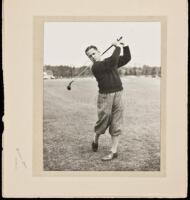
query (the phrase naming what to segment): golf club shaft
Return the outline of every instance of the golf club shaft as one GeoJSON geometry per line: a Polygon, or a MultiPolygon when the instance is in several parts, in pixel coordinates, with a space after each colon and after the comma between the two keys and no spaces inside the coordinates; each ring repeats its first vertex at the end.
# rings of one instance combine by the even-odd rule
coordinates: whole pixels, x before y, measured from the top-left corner
{"type": "MultiPolygon", "coordinates": [[[[101,55],[104,55],[107,51],[113,47],[113,45],[109,46],[101,55]]],[[[88,69],[88,65],[83,71],[78,74],[79,77],[82,73],[83,73],[88,69]]],[[[119,41],[122,39],[122,35],[121,37],[116,40],[119,41]]]]}
{"type": "MultiPolygon", "coordinates": [[[[101,55],[104,55],[107,51],[113,47],[113,45],[109,46],[101,55]]],[[[116,40],[119,41],[122,39],[122,35],[121,37],[116,40]]]]}
{"type": "MultiPolygon", "coordinates": [[[[101,55],[104,55],[107,51],[113,47],[113,45],[109,46],[101,55]]],[[[78,74],[79,77],[82,73],[83,73],[88,69],[88,65],[83,71],[78,74]]],[[[121,37],[116,40],[119,41],[122,39],[122,35],[121,37]]]]}
{"type": "MultiPolygon", "coordinates": [[[[113,45],[111,45],[100,55],[104,55],[107,51],[113,47],[113,45]]],[[[78,77],[88,69],[88,66],[77,75],[78,77]]],[[[75,82],[74,81],[73,79],[71,82],[70,80],[69,86],[71,86],[71,83],[75,82]]],[[[121,35],[121,37],[116,40],[119,41],[123,38],[121,35]]],[[[75,81],[76,81],[76,80],[75,79],[75,81]]]]}
{"type": "MultiPolygon", "coordinates": [[[[86,66],[84,70],[83,70],[77,75],[78,77],[87,70],[89,66],[86,66]]],[[[84,64],[84,66],[85,66],[85,65],[84,64]]]]}

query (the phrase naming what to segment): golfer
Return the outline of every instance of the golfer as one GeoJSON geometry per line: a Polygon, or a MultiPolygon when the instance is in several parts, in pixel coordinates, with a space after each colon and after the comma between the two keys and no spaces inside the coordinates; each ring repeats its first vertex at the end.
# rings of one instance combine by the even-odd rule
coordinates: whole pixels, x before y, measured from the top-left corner
{"type": "Polygon", "coordinates": [[[112,140],[112,145],[109,154],[104,156],[101,161],[106,161],[111,160],[118,157],[117,149],[119,141],[119,138],[122,133],[123,129],[123,114],[124,110],[122,98],[123,88],[121,80],[117,69],[122,66],[126,64],[130,61],[131,57],[129,47],[122,42],[115,41],[112,45],[114,46],[114,50],[111,56],[105,59],[101,59],[101,54],[96,46],[90,46],[86,48],[85,52],[88,57],[93,63],[92,68],[92,72],[96,79],[98,83],[99,91],[97,103],[98,120],[95,125],[95,135],[92,144],[92,149],[95,153],[98,149],[98,143],[100,135],[105,133],[105,132],[109,127],[109,132],[111,136],[112,140]],[[123,47],[123,55],[120,57],[121,49],[123,47]]]}

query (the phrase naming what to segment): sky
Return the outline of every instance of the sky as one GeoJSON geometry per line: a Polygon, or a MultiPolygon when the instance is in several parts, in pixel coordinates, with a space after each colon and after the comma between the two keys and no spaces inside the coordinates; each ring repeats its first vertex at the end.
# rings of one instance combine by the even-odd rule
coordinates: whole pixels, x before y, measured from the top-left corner
{"type": "MultiPolygon", "coordinates": [[[[72,66],[79,67],[86,64],[90,64],[89,60],[85,54],[85,50],[87,46],[91,45],[95,45],[102,52],[110,46],[113,41],[122,36],[125,43],[129,45],[131,53],[132,58],[128,65],[133,66],[143,66],[144,64],[154,66],[160,66],[161,60],[161,26],[160,22],[46,22],[44,25],[44,65],[68,65],[72,66]]],[[[112,48],[104,57],[110,56],[114,48],[112,48]]]]}

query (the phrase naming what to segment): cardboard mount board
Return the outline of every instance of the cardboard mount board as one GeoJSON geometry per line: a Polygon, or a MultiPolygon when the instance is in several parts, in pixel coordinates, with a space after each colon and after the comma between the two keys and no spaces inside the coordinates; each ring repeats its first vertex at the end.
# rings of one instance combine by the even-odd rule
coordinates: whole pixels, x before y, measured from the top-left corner
{"type": "Polygon", "coordinates": [[[187,193],[187,99],[187,53],[188,35],[187,2],[184,0],[162,0],[156,1],[144,0],[140,1],[136,0],[102,1],[90,2],[86,0],[73,1],[59,0],[31,0],[27,1],[21,0],[8,0],[3,2],[3,65],[5,97],[5,111],[4,122],[5,128],[3,136],[3,196],[6,197],[173,197],[185,197],[187,193]],[[40,88],[37,81],[40,74],[35,74],[35,63],[40,63],[43,58],[36,55],[43,46],[43,34],[41,38],[37,35],[39,30],[35,31],[34,23],[38,23],[36,27],[46,20],[61,21],[65,20],[80,21],[89,17],[91,21],[108,19],[117,20],[136,20],[163,19],[163,26],[167,27],[162,53],[165,58],[164,64],[165,66],[164,71],[165,79],[164,83],[165,115],[164,126],[165,134],[161,144],[164,145],[163,152],[165,162],[162,176],[147,176],[141,173],[134,176],[127,175],[123,176],[114,173],[108,175],[84,174],[78,175],[72,172],[66,176],[62,174],[46,174],[35,163],[40,163],[40,156],[42,149],[42,140],[36,140],[36,132],[42,131],[42,123],[35,126],[35,122],[40,123],[38,114],[34,110],[42,111],[42,102],[36,105],[35,100],[36,94],[40,100],[40,88]],[[36,35],[39,41],[35,41],[36,35]]]}

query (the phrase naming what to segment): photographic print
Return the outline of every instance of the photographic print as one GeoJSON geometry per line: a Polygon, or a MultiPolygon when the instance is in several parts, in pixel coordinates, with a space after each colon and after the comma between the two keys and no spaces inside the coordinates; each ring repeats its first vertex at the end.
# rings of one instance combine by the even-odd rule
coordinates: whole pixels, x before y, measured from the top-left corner
{"type": "Polygon", "coordinates": [[[146,0],[138,1],[130,0],[124,1],[104,0],[100,2],[81,0],[76,1],[70,0],[12,0],[3,2],[3,74],[5,106],[3,119],[4,125],[4,131],[2,137],[2,186],[3,197],[14,198],[117,198],[183,198],[187,196],[187,82],[188,38],[188,9],[186,0],[167,0],[152,1],[146,0]]]}
{"type": "Polygon", "coordinates": [[[161,133],[161,102],[160,98],[161,94],[160,86],[161,82],[161,22],[157,21],[152,21],[102,22],[57,22],[44,22],[43,87],[43,171],[160,171],[161,133]]]}

